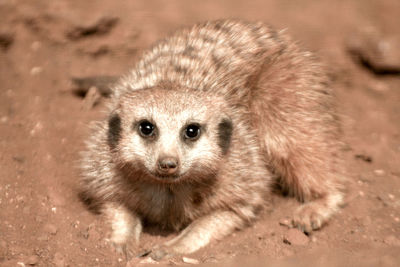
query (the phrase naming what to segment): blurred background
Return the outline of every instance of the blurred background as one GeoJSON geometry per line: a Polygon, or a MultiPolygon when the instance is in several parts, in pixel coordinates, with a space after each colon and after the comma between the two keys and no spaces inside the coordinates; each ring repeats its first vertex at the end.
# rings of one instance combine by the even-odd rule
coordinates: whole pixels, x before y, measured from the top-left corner
{"type": "MultiPolygon", "coordinates": [[[[101,0],[0,0],[0,266],[133,266],[146,264],[145,259],[137,258],[127,261],[112,250],[106,239],[106,230],[101,220],[86,209],[77,198],[79,153],[83,148],[83,141],[88,134],[87,126],[90,121],[104,116],[101,111],[106,98],[76,90],[76,78],[122,75],[134,66],[142,52],[158,40],[180,28],[210,19],[237,18],[262,21],[278,29],[284,29],[307,50],[313,51],[324,64],[333,82],[347,146],[345,153],[347,166],[351,173],[346,206],[327,226],[309,236],[293,232],[286,226],[285,219],[298,204],[292,199],[274,196],[271,205],[254,225],[187,257],[186,263],[205,264],[217,264],[238,258],[255,258],[254,267],[269,262],[291,266],[298,263],[346,266],[344,259],[350,258],[353,266],[395,266],[399,263],[400,239],[400,0],[337,0],[333,1],[303,0],[204,1],[184,0],[117,0],[113,1],[101,0]]],[[[150,229],[143,236],[141,243],[136,249],[138,253],[171,237],[165,237],[150,229]]],[[[186,259],[177,258],[164,264],[184,264],[186,259]]]]}

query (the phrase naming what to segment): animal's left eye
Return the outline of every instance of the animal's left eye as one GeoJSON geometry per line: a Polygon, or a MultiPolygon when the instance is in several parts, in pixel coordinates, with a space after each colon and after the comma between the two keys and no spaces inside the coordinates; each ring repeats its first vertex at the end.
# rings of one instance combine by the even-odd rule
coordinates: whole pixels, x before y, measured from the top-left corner
{"type": "Polygon", "coordinates": [[[146,120],[143,120],[139,125],[139,131],[142,137],[149,137],[153,135],[154,135],[155,126],[153,124],[146,120]]]}
{"type": "Polygon", "coordinates": [[[185,139],[188,139],[193,141],[198,139],[201,133],[200,126],[196,124],[191,124],[187,126],[184,132],[184,135],[185,139]]]}

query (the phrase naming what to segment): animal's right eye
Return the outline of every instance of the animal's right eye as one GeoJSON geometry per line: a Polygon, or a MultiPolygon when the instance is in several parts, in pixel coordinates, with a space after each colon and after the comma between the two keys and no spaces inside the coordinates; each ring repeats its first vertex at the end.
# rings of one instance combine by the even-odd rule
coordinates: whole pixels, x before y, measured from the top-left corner
{"type": "Polygon", "coordinates": [[[146,120],[141,122],[140,121],[138,128],[140,134],[144,137],[150,137],[154,135],[155,127],[152,123],[146,120]]]}

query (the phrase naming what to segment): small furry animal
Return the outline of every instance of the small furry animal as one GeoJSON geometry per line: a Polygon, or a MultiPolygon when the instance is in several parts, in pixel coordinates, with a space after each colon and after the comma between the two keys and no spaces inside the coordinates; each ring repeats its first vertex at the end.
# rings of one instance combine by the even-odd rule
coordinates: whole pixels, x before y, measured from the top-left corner
{"type": "Polygon", "coordinates": [[[345,176],[340,157],[340,128],[328,79],[311,53],[302,51],[287,35],[261,23],[252,23],[239,20],[218,20],[200,24],[181,30],[157,44],[142,57],[135,68],[114,87],[108,109],[109,117],[105,120],[97,123],[83,155],[82,191],[87,200],[98,207],[110,222],[112,230],[111,239],[117,247],[124,248],[129,239],[139,239],[143,224],[156,224],[163,228],[181,231],[177,237],[151,250],[150,256],[158,260],[168,254],[192,253],[213,240],[220,239],[254,220],[274,185],[278,185],[283,191],[304,203],[293,215],[293,225],[307,232],[320,228],[338,209],[343,199],[342,187],[345,176]]]}

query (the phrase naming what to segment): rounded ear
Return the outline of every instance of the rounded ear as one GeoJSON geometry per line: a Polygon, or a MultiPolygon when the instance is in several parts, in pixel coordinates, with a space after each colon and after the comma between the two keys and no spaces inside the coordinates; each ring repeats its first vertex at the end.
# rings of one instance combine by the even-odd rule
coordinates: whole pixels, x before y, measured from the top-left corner
{"type": "Polygon", "coordinates": [[[121,126],[121,119],[118,113],[112,113],[108,121],[108,130],[107,141],[111,149],[114,149],[118,144],[120,140],[121,136],[122,127],[121,126]]]}
{"type": "Polygon", "coordinates": [[[219,145],[221,149],[223,154],[226,154],[228,151],[230,146],[232,133],[233,129],[233,125],[231,119],[229,118],[223,118],[218,124],[218,145],[219,145]]]}

